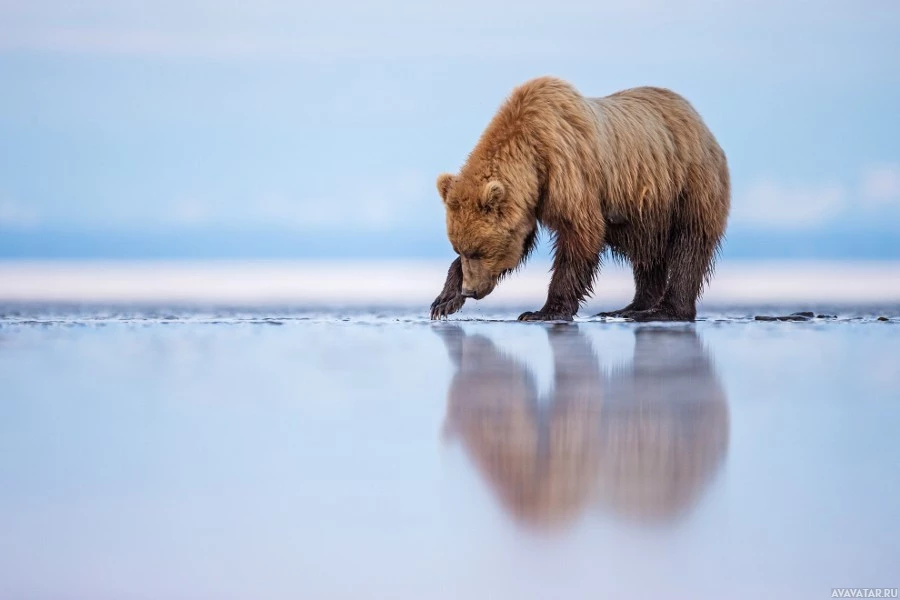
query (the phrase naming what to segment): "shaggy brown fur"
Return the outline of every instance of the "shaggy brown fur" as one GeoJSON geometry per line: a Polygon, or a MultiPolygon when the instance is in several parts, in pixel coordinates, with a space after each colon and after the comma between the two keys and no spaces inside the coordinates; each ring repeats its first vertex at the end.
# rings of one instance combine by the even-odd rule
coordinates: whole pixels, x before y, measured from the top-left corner
{"type": "Polygon", "coordinates": [[[639,320],[694,320],[701,288],[712,272],[715,254],[725,230],[730,203],[729,176],[725,155],[697,113],[685,99],[668,90],[650,87],[634,88],[601,98],[586,98],[560,79],[545,77],[530,81],[515,89],[488,126],[457,176],[442,174],[436,183],[446,208],[448,237],[459,257],[452,264],[443,290],[431,307],[432,319],[456,313],[468,297],[479,299],[490,293],[501,278],[524,262],[535,244],[538,224],[546,226],[554,235],[555,255],[547,301],[540,311],[521,314],[520,320],[571,320],[583,299],[590,294],[603,251],[631,262],[636,284],[634,301],[616,314],[639,320]]]}

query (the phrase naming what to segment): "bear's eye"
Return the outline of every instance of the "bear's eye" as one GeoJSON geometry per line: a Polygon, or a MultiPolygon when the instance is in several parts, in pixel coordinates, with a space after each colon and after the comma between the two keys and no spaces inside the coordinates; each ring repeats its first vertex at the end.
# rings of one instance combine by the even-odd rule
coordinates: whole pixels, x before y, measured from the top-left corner
{"type": "Polygon", "coordinates": [[[464,257],[470,260],[480,260],[484,257],[483,256],[481,252],[474,251],[476,252],[471,252],[463,253],[464,257]]]}

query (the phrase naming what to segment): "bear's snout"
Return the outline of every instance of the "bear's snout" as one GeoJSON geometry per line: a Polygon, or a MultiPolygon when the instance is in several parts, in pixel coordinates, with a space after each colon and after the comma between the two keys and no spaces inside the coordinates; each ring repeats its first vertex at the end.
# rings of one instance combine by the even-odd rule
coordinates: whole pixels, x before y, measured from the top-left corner
{"type": "Polygon", "coordinates": [[[493,285],[490,285],[485,288],[481,289],[475,288],[470,288],[463,286],[461,293],[465,298],[471,298],[475,300],[479,300],[483,298],[489,294],[493,289],[493,285]]]}
{"type": "Polygon", "coordinates": [[[462,269],[463,279],[460,292],[463,297],[479,300],[488,295],[493,289],[496,283],[495,279],[487,268],[483,261],[478,259],[469,259],[462,257],[462,269]]]}

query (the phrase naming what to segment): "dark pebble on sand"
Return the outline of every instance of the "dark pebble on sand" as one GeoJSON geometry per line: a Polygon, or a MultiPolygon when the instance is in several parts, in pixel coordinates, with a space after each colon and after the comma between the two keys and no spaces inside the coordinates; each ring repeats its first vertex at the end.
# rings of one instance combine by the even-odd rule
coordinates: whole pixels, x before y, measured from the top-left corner
{"type": "Polygon", "coordinates": [[[796,313],[795,314],[784,316],[775,316],[759,315],[755,317],[755,320],[760,321],[809,321],[813,313],[796,313]]]}

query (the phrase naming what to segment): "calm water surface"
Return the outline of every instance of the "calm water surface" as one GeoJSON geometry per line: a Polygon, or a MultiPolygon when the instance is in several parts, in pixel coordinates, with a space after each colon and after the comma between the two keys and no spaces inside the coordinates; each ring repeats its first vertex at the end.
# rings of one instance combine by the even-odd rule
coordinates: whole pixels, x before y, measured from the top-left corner
{"type": "Polygon", "coordinates": [[[711,312],[698,324],[661,326],[595,321],[550,325],[494,321],[517,313],[486,315],[483,320],[433,323],[399,310],[340,312],[57,308],[14,306],[0,311],[0,598],[607,598],[828,598],[833,587],[898,587],[900,577],[900,310],[832,310],[839,318],[797,323],[752,321],[752,315],[791,312],[766,309],[711,312]]]}

